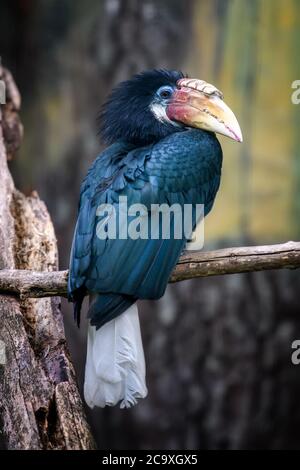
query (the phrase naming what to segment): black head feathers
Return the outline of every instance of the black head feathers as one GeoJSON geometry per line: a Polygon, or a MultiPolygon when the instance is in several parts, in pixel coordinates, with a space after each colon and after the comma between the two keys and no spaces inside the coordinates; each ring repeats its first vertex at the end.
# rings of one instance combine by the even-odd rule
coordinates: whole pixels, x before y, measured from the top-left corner
{"type": "Polygon", "coordinates": [[[155,69],[137,74],[132,79],[122,82],[114,88],[103,107],[99,117],[100,121],[100,132],[104,141],[111,143],[121,140],[131,142],[137,145],[146,145],[161,139],[174,131],[174,125],[170,122],[163,122],[155,117],[151,109],[151,104],[155,98],[155,95],[158,89],[163,86],[170,86],[175,88],[178,80],[184,77],[183,73],[179,71],[157,70],[155,69]]]}

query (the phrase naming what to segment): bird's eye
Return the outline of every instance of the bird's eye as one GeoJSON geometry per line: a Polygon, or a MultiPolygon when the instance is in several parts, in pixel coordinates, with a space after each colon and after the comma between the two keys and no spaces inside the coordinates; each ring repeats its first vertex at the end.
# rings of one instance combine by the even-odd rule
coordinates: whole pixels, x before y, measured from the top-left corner
{"type": "Polygon", "coordinates": [[[165,87],[161,87],[158,91],[158,94],[160,98],[165,99],[170,98],[173,92],[173,91],[172,87],[166,86],[165,87]]]}

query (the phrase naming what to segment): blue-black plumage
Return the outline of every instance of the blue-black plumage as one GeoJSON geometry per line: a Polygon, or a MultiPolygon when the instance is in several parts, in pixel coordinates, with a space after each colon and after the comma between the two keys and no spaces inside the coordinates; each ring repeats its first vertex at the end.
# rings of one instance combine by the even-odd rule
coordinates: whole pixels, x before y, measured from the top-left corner
{"type": "Polygon", "coordinates": [[[144,72],[121,84],[113,90],[101,113],[101,133],[104,140],[110,144],[95,161],[82,184],[78,218],[72,247],[68,288],[70,299],[75,302],[75,315],[79,324],[81,302],[86,293],[93,295],[89,311],[90,323],[98,328],[120,315],[139,299],[157,299],[164,294],[170,275],[186,243],[186,237],[165,239],[161,236],[155,239],[148,237],[143,239],[119,238],[119,227],[115,238],[101,239],[97,236],[98,209],[101,204],[111,204],[118,214],[120,197],[126,197],[128,205],[139,203],[144,205],[150,213],[152,204],[178,204],[181,208],[186,204],[204,204],[205,215],[211,211],[220,183],[222,160],[222,150],[214,132],[219,132],[238,141],[242,140],[240,129],[233,114],[223,101],[221,93],[213,86],[199,80],[190,80],[177,71],[153,70],[144,72]]]}

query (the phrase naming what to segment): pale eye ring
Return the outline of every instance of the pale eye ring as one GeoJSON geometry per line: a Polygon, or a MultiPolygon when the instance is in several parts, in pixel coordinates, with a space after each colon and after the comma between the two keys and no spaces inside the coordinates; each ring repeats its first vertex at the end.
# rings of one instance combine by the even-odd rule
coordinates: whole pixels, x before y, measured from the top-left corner
{"type": "Polygon", "coordinates": [[[158,93],[158,96],[163,99],[167,99],[170,98],[173,92],[173,88],[170,86],[164,86],[160,88],[157,93],[158,93]]]}

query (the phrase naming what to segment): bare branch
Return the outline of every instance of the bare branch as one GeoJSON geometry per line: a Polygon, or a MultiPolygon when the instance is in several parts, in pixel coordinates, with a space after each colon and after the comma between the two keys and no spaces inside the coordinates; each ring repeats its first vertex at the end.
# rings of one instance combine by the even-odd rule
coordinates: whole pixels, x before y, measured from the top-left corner
{"type": "MultiPolygon", "coordinates": [[[[277,269],[292,269],[300,267],[300,242],[289,242],[282,244],[261,246],[230,248],[206,252],[185,252],[181,257],[170,279],[171,283],[194,278],[257,271],[277,269]]],[[[23,270],[6,270],[0,270],[0,294],[11,294],[20,296],[22,299],[30,297],[39,298],[39,297],[62,296],[67,296],[67,285],[68,271],[42,272],[23,270]]]]}
{"type": "Polygon", "coordinates": [[[193,278],[213,276],[227,274],[232,274],[277,269],[291,269],[300,268],[300,242],[295,242],[291,241],[283,244],[229,248],[206,252],[187,252],[182,255],[171,277],[170,282],[175,282],[193,278]]]}

